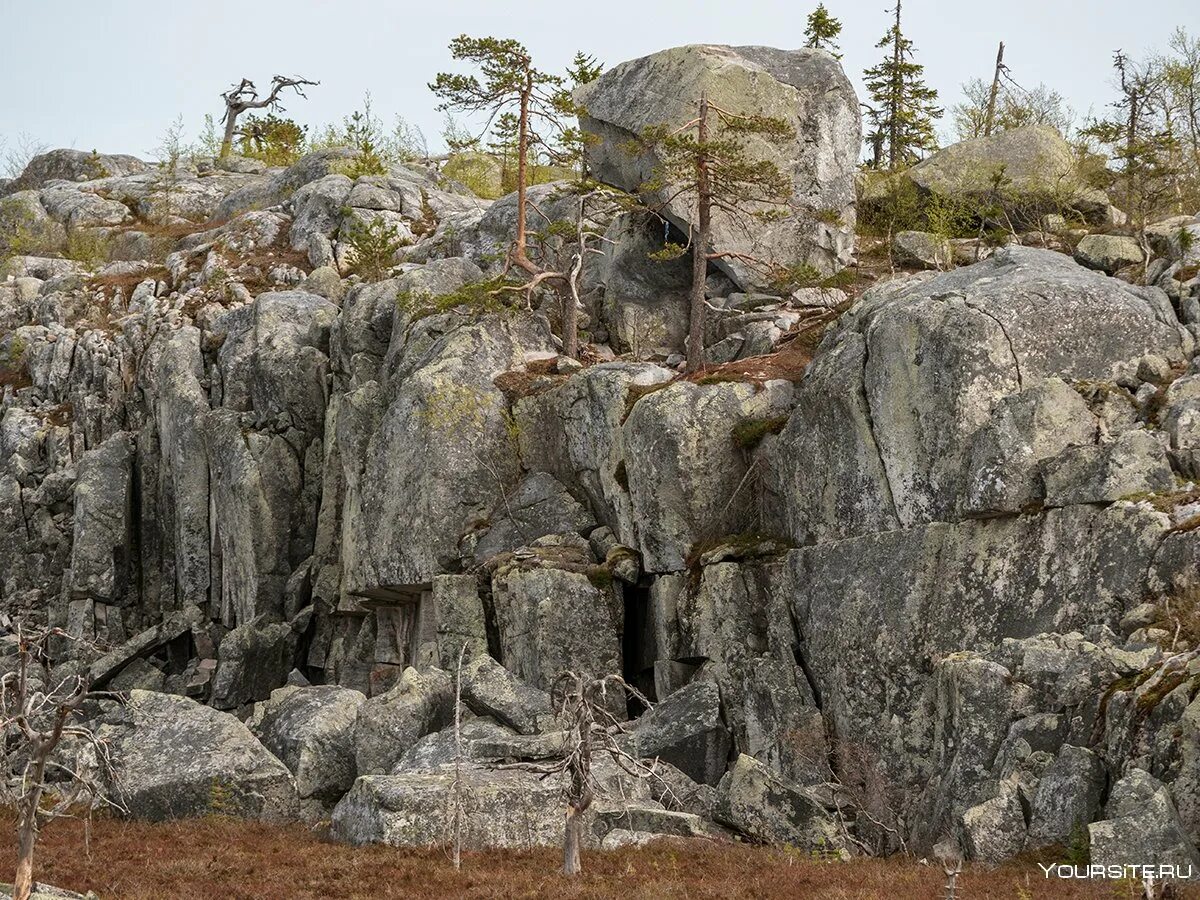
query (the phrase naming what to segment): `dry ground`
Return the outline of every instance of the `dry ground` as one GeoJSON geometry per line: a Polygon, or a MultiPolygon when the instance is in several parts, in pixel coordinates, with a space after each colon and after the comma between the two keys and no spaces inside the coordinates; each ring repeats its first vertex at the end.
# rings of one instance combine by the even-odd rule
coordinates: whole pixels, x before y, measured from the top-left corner
{"type": "MultiPolygon", "coordinates": [[[[385,898],[614,898],[634,900],[729,898],[831,898],[835,900],[925,900],[943,897],[944,879],[941,872],[905,859],[824,863],[798,855],[737,845],[689,845],[661,842],[648,848],[584,854],[585,875],[570,882],[555,873],[559,860],[554,851],[466,853],[461,872],[455,873],[446,855],[438,851],[405,851],[382,847],[355,848],[333,843],[300,826],[281,827],[217,819],[161,824],[127,823],[101,819],[93,823],[88,854],[84,849],[84,824],[74,821],[52,822],[41,839],[36,869],[38,880],[83,892],[92,889],[104,900],[251,898],[258,900],[385,898]]],[[[1046,898],[1137,898],[1131,886],[1046,880],[1036,864],[1011,864],[999,869],[971,868],[961,877],[958,896],[964,900],[1040,900],[1046,898]]],[[[0,845],[0,880],[8,880],[14,865],[13,841],[0,845]]],[[[12,819],[4,819],[0,826],[11,835],[12,819]]],[[[1191,890],[1180,896],[1200,898],[1200,890],[1191,890]]]]}

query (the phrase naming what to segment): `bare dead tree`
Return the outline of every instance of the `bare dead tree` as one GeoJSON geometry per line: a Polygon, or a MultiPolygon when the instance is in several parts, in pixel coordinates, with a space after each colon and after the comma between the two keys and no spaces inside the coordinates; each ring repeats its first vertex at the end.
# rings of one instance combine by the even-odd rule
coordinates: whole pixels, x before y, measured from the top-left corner
{"type": "Polygon", "coordinates": [[[566,804],[563,850],[563,874],[576,875],[582,871],[580,852],[582,846],[586,813],[596,797],[605,791],[592,772],[594,759],[607,757],[623,772],[637,779],[650,780],[661,778],[654,764],[645,762],[629,754],[621,745],[618,737],[627,732],[627,726],[608,709],[614,694],[624,701],[627,694],[637,699],[649,710],[652,705],[644,695],[617,674],[599,677],[567,671],[557,677],[551,690],[552,705],[564,730],[564,740],[560,757],[545,764],[529,763],[513,763],[503,768],[517,768],[539,773],[544,777],[559,777],[563,779],[563,793],[566,804]]]}
{"type": "Polygon", "coordinates": [[[273,111],[285,111],[280,99],[280,94],[286,88],[290,88],[299,96],[306,99],[304,88],[308,86],[317,86],[319,82],[296,77],[276,75],[272,79],[271,89],[267,97],[260,99],[255,84],[248,79],[244,78],[221,96],[225,103],[225,113],[222,120],[225,127],[219,155],[222,159],[230,153],[236,132],[238,117],[247,110],[269,108],[273,111]]]}
{"type": "Polygon", "coordinates": [[[945,900],[957,900],[957,879],[963,868],[963,856],[957,841],[946,835],[933,849],[934,855],[942,866],[946,879],[945,892],[944,896],[945,900]]]}
{"type": "Polygon", "coordinates": [[[453,863],[456,871],[461,870],[462,828],[463,807],[462,798],[462,775],[461,771],[462,753],[461,721],[462,703],[462,676],[463,662],[468,645],[464,641],[457,662],[455,684],[455,720],[454,724],[455,752],[455,770],[453,790],[453,801],[454,805],[453,816],[453,863]]]}
{"type": "Polygon", "coordinates": [[[40,829],[53,818],[69,816],[84,803],[88,814],[97,803],[120,807],[105,796],[100,780],[109,770],[107,747],[90,729],[77,721],[87,701],[120,699],[119,695],[91,690],[86,668],[82,674],[71,674],[57,681],[50,667],[50,643],[59,640],[76,640],[59,628],[25,631],[19,623],[16,628],[18,652],[16,669],[0,677],[0,759],[5,775],[0,797],[16,810],[18,851],[13,900],[28,900],[32,892],[34,851],[40,829]],[[65,738],[73,745],[74,755],[59,752],[65,738]]]}
{"type": "Polygon", "coordinates": [[[996,103],[1000,88],[1002,75],[1007,67],[1003,64],[1004,44],[1002,40],[999,45],[993,79],[989,94],[985,117],[984,130],[984,136],[991,136],[995,119],[996,103]]]}

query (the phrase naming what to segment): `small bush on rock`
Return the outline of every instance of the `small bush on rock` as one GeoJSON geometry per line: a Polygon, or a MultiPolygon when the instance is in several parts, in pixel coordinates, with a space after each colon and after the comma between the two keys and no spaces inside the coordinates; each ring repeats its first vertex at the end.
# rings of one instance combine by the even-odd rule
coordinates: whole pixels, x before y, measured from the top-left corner
{"type": "Polygon", "coordinates": [[[376,217],[365,223],[355,222],[351,228],[347,239],[353,253],[354,263],[354,271],[365,280],[373,282],[383,280],[393,266],[396,253],[410,242],[400,236],[395,226],[389,224],[381,217],[376,217]]]}

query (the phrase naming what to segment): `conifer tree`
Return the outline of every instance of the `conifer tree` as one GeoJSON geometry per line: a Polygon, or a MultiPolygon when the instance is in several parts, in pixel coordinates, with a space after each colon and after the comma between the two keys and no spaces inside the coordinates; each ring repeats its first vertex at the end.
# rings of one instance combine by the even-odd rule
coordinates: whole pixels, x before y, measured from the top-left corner
{"type": "Polygon", "coordinates": [[[912,41],[905,37],[901,28],[901,0],[896,0],[893,25],[876,46],[889,51],[880,63],[864,71],[867,88],[874,102],[868,113],[872,128],[865,140],[875,148],[875,165],[880,165],[884,146],[889,167],[894,169],[911,164],[919,159],[919,151],[936,149],[933,120],[941,117],[943,110],[936,104],[938,92],[924,83],[923,66],[915,62],[912,41]]]}
{"type": "Polygon", "coordinates": [[[837,39],[842,29],[842,23],[830,14],[822,2],[808,17],[805,32],[806,41],[805,47],[824,50],[840,60],[842,57],[837,39]]]}
{"type": "MultiPolygon", "coordinates": [[[[643,195],[669,198],[667,202],[685,202],[693,207],[689,220],[696,223],[688,238],[693,262],[689,306],[689,330],[686,350],[688,371],[701,368],[707,304],[705,294],[708,262],[737,255],[740,261],[774,272],[773,262],[738,254],[715,252],[711,245],[714,213],[735,221],[766,220],[778,217],[789,203],[793,189],[791,179],[772,162],[755,158],[748,149],[751,140],[783,141],[794,135],[784,120],[756,115],[742,115],[727,111],[701,93],[695,118],[673,131],[663,126],[645,131],[642,144],[655,147],[660,161],[651,180],[640,188],[643,195]]],[[[657,257],[681,256],[688,248],[668,245],[657,257]]]]}

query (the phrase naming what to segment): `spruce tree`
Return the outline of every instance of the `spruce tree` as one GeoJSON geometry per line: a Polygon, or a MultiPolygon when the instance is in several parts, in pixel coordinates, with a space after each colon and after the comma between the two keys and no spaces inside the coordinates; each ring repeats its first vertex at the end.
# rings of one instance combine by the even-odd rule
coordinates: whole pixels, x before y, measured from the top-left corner
{"type": "Polygon", "coordinates": [[[824,50],[840,60],[842,57],[837,39],[842,29],[842,23],[828,12],[823,3],[820,3],[814,11],[808,15],[805,33],[806,40],[805,47],[824,50]]]}
{"type": "Polygon", "coordinates": [[[872,129],[865,140],[875,148],[874,165],[880,165],[885,147],[888,165],[893,169],[912,164],[919,159],[919,151],[936,149],[937,142],[932,120],[942,117],[943,110],[936,104],[937,92],[923,81],[923,66],[915,62],[912,41],[905,37],[901,28],[901,0],[897,0],[894,12],[894,24],[876,46],[889,51],[880,63],[864,71],[867,87],[874,103],[868,113],[872,129]]]}

